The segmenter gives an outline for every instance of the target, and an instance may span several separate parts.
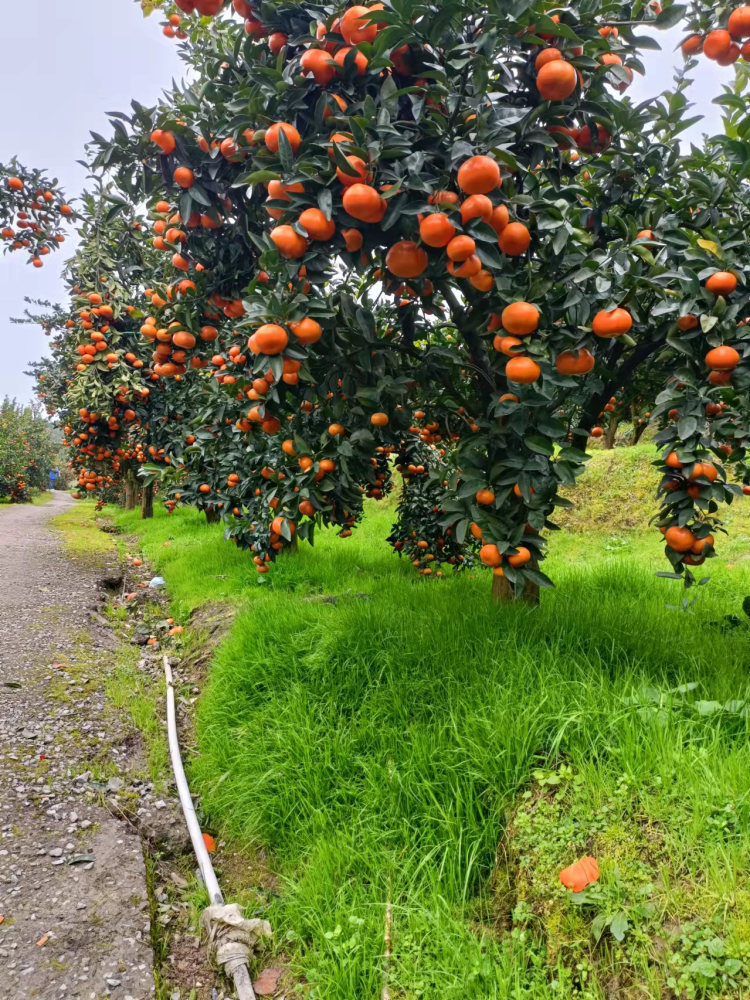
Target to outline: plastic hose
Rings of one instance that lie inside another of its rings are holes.
[[[168,658],[165,654],[163,658],[167,689],[167,718],[169,747],[173,770],[182,809],[195,855],[212,904],[223,905],[225,901],[218,882],[203,836],[194,807],[181,757],[176,721],[176,713],[173,677]],[[233,971],[233,977],[239,1000],[256,1000],[247,964],[243,965]]]

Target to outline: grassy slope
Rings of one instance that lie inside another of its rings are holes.
[[[389,892],[394,905],[394,951],[387,976],[393,998],[573,997],[585,979],[589,997],[598,997],[615,982],[622,995],[660,995],[670,970],[698,989],[709,981],[683,968],[722,945],[733,960],[750,931],[748,806],[750,743],[744,717],[698,714],[692,701],[746,697],[750,638],[745,629],[723,634],[706,623],[737,612],[750,587],[744,519],[737,517],[730,542],[722,541],[693,617],[664,609],[679,596],[679,585],[652,576],[665,565],[654,533],[623,533],[625,517],[607,520],[608,531],[554,535],[548,571],[558,585],[537,611],[492,605],[485,573],[440,581],[420,579],[383,543],[393,512],[373,505],[364,526],[347,541],[328,536],[277,563],[267,585],[259,586],[249,559],[222,541],[220,531],[189,510],[142,525],[134,515],[117,514],[121,525],[140,532],[143,550],[168,582],[176,617],[208,599],[229,599],[240,608],[234,630],[216,657],[198,717],[201,756],[192,764],[193,781],[211,818],[231,834],[268,847],[284,888],[270,909],[279,942],[292,951],[316,997],[340,1000],[378,996],[382,984],[384,915]],[[586,919],[556,882],[559,868],[593,849],[602,864],[603,899],[592,901],[591,912],[625,911],[638,932],[592,950]],[[614,483],[607,453],[596,457],[589,492],[606,509],[631,513],[634,502]],[[637,710],[626,699],[646,685],[659,693],[686,681],[700,685],[683,706]],[[625,490],[641,490],[647,460],[640,449],[617,451],[627,469]],[[664,927],[680,929],[689,916],[711,929],[704,941],[672,941]],[[345,595],[335,606],[306,599],[320,593]],[[534,771],[570,767],[551,781]],[[669,941],[654,962],[656,938]]]

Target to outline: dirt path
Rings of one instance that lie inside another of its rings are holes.
[[[115,643],[111,633],[91,616],[98,603],[96,586],[104,567],[83,555],[76,561],[63,552],[58,535],[49,526],[50,519],[73,505],[66,495],[57,492],[48,506],[20,506],[0,511],[0,919],[0,995],[3,1000],[25,1000],[55,998],[143,1000],[154,995],[153,962],[145,868],[140,841],[129,825],[116,820],[104,806],[106,792],[120,790],[129,752],[127,731],[108,713],[102,682],[104,663],[113,658]]]

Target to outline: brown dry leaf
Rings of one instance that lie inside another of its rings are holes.
[[[271,996],[275,993],[282,974],[282,969],[272,967],[263,971],[253,985],[253,989],[258,996]]]

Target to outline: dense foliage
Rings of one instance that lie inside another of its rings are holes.
[[[721,99],[727,108],[726,134],[683,152],[678,136],[691,123],[684,72],[662,98],[634,107],[625,94],[634,72],[643,72],[638,51],[657,45],[638,25],[706,27],[704,10],[649,5],[576,3],[554,12],[523,0],[499,8],[473,0],[429,6],[410,0],[360,7],[181,0],[178,13],[161,3],[188,65],[191,81],[170,91],[158,106],[115,116],[112,137],[93,136],[92,165],[104,181],[85,206],[82,247],[69,272],[71,307],[55,340],[56,365],[64,358],[70,384],[50,404],[64,415],[81,486],[91,491],[138,472],[147,484],[157,478],[170,503],[189,502],[225,520],[227,537],[251,551],[260,572],[299,537],[313,540],[314,525],[335,525],[344,538],[357,526],[365,496],[380,497],[391,488],[394,467],[405,474],[393,544],[425,575],[478,562],[493,568],[498,593],[528,594],[551,583],[539,568],[562,485],[573,484],[585,465],[587,437],[603,434],[609,406],[636,406],[660,427],[661,507],[656,517],[675,573],[693,582],[689,567],[712,555],[720,505],[738,494],[721,462],[745,469],[749,342],[744,339],[748,162],[742,77]]]
[[[22,405],[6,397],[0,404],[0,500],[7,500],[12,503],[20,503],[30,501],[33,490],[45,490],[49,484],[49,472],[57,466],[59,447],[55,442],[52,429],[41,408]]]

